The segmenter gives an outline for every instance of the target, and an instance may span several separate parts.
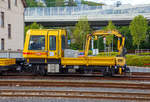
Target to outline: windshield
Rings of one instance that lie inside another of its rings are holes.
[[[45,50],[45,36],[41,36],[33,35],[35,36],[31,36],[30,39],[29,46],[29,50]]]

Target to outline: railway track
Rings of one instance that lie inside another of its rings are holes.
[[[74,99],[78,98],[93,99],[103,99],[124,100],[137,100],[146,101],[150,101],[150,94],[148,93],[130,93],[114,92],[97,92],[81,91],[58,91],[42,90],[0,90],[0,97],[46,97],[63,98],[76,98]]]
[[[15,76],[17,75],[4,76],[0,76],[1,80],[0,81],[0,87],[2,87],[0,90],[0,97],[16,97],[14,98],[23,97],[37,97],[58,98],[62,98],[83,99],[94,99],[121,100],[126,100],[130,101],[131,100],[146,101],[150,101],[150,94],[146,92],[145,94],[143,90],[150,90],[150,82],[149,84],[150,77],[149,73],[133,73],[132,76],[128,77],[123,76],[107,77],[103,77],[100,75],[88,75],[90,74],[82,75],[55,75],[45,76],[21,75]],[[105,88],[107,89],[112,88],[116,91],[109,92],[98,92],[98,90],[94,90],[92,91],[88,90],[84,91],[78,90],[71,91],[65,90],[53,90],[47,89],[49,90],[44,89],[47,87],[56,88],[75,88],[79,89],[94,88]],[[128,90],[130,89],[134,91],[129,92],[127,91],[118,91],[117,93],[117,90],[121,90]],[[10,88],[4,90],[3,87],[8,87]],[[130,80],[136,80],[139,79],[138,81],[127,81]],[[36,89],[32,90],[31,90],[32,86]],[[37,89],[35,87],[41,88],[42,89]],[[139,91],[138,92],[135,90],[141,90],[141,92]],[[10,86],[15,88],[11,89]],[[143,80],[148,80],[144,82]],[[26,87],[26,89],[23,88]]]
[[[46,81],[42,80],[43,81],[39,80],[22,80],[24,81],[20,80],[0,80],[0,86],[20,86],[24,87],[22,86],[32,87],[36,86],[37,87],[75,87],[79,88],[81,87],[85,88],[89,87],[94,88],[116,88],[131,89],[140,89],[145,90],[143,89],[150,90],[150,83],[133,82],[124,82],[110,81],[106,81],[94,82],[90,81],[92,82],[85,81],[87,82],[77,81],[58,81],[50,80],[52,81],[44,80]]]
[[[130,76],[126,76],[122,75],[123,76],[118,75],[111,77],[104,77],[100,74],[99,73],[97,74],[51,74],[47,76],[41,76],[23,73],[19,74],[18,73],[16,74],[17,73],[8,74],[1,76],[0,75],[0,79],[34,79],[49,80],[53,79],[60,80],[126,80],[124,81],[128,80],[143,81],[150,81],[150,73],[134,72],[133,74],[132,72]]]

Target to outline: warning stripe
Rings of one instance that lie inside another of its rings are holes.
[[[45,53],[39,52],[23,52],[24,55],[47,55],[47,53],[43,52]]]

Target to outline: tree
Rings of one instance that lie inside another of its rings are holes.
[[[34,0],[26,0],[27,6],[30,7],[37,7],[38,5],[38,3]]]
[[[149,49],[150,47],[150,42],[149,44],[150,40],[150,26],[148,26],[146,39],[146,48]]]
[[[114,30],[116,29],[116,28],[114,24],[113,25],[112,21],[109,21],[108,25],[106,26],[105,30],[111,30],[109,31]],[[111,44],[113,40],[113,35],[110,35],[106,36],[106,43],[110,48],[111,46]],[[113,50],[113,45],[112,47],[112,52]]]
[[[56,0],[45,0],[46,2],[47,7],[55,7],[56,5]]]
[[[56,7],[60,6],[58,7],[71,6],[76,6],[77,4],[73,1],[75,0],[67,0],[69,1],[61,0],[46,0],[46,5],[49,7]]]
[[[101,6],[105,4],[94,2],[94,0],[93,1],[89,1],[81,0],[81,4],[84,4],[90,6]]]
[[[57,0],[55,1],[56,5],[55,3],[56,6],[63,7],[65,4],[64,0]]]
[[[146,19],[147,18],[145,18],[141,15],[137,16],[132,20],[132,22],[130,24],[129,29],[130,27],[130,31],[133,39],[133,45],[137,45],[137,46],[139,50],[140,43],[145,40],[146,36],[147,29],[148,27],[148,23]]]
[[[68,5],[65,6],[77,6],[77,4],[73,1],[75,0],[69,0]]]
[[[81,17],[83,18],[79,19],[78,23],[77,23],[73,32],[73,37],[75,38],[75,42],[78,46],[79,49],[84,49],[85,42],[86,36],[86,35],[90,33],[91,29],[90,30],[90,25],[89,25],[87,17]]]
[[[135,49],[135,45],[134,47],[132,43],[133,43],[132,37],[130,31],[129,26],[120,26],[122,27],[118,27],[119,32],[123,35],[125,36],[125,48],[129,49],[133,49],[131,50]]]
[[[141,47],[139,48],[145,49],[149,49],[150,47],[150,26],[148,26],[148,27],[145,40],[141,42]]]
[[[39,7],[44,7],[44,4],[40,2],[38,2],[37,5]]]
[[[40,29],[44,28],[42,25],[38,24],[35,22],[30,25],[28,26],[25,26],[25,32],[24,36],[27,36],[26,35],[27,31],[30,29]],[[24,38],[25,38],[25,37],[24,37]]]

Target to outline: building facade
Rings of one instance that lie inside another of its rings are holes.
[[[26,6],[25,1],[26,0],[0,0],[0,50],[12,50],[14,51],[19,50],[23,50],[24,36],[24,7]]]

